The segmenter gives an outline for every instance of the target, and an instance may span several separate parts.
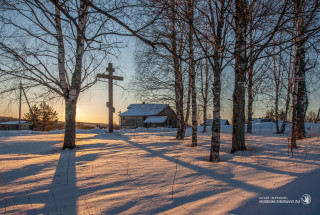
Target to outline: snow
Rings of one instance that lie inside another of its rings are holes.
[[[167,120],[167,116],[150,116],[143,122],[146,123],[163,123]]]
[[[18,125],[19,123],[19,121],[10,121],[6,122],[0,123],[0,125]],[[26,123],[30,123],[31,122],[25,121],[21,121],[20,124]]]
[[[211,132],[202,133],[199,126],[198,147],[189,147],[191,143],[191,129],[188,127],[186,140],[175,140],[176,130],[169,128],[161,128],[122,130],[110,133],[103,129],[77,130],[77,139],[78,149],[61,151],[64,130],[58,130],[49,132],[23,131],[0,131],[0,214],[197,214],[319,214],[320,192],[318,180],[320,175],[320,128],[319,124],[306,124],[308,134],[305,140],[298,141],[299,148],[294,150],[293,159],[288,151],[289,128],[286,134],[280,135],[275,134],[274,123],[253,124],[253,135],[246,135],[247,151],[230,154],[232,135],[232,126],[222,126],[221,145],[221,162],[217,163],[208,162],[211,137]],[[258,203],[263,198],[284,197],[290,200],[299,200],[303,194],[310,194],[311,204],[286,204]]]
[[[121,113],[120,116],[150,116],[159,114],[159,113],[169,105],[166,104],[132,104],[128,106],[128,111]]]

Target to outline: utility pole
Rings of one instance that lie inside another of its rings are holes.
[[[40,131],[40,128],[38,124],[35,116],[33,112],[27,97],[24,89],[21,83],[20,86],[21,88],[27,103],[29,108],[29,110],[33,118],[35,124],[38,130],[39,129]],[[20,124],[19,125],[20,127]]]
[[[97,78],[100,78],[109,79],[108,85],[109,91],[109,102],[107,102],[107,106],[109,109],[109,131],[110,133],[113,132],[113,113],[115,113],[115,109],[113,106],[113,80],[118,80],[123,81],[123,77],[117,76],[113,76],[114,71],[115,71],[113,67],[112,68],[112,63],[109,63],[107,68],[106,69],[107,73],[108,71],[108,75],[104,74],[97,74]]]
[[[19,104],[19,119],[18,130],[22,129],[20,128],[21,118],[21,109],[22,95],[22,84],[20,81],[20,89]]]

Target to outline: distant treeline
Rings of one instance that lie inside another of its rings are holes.
[[[102,123],[97,123],[81,122],[77,122],[76,124],[76,128],[79,129],[92,129],[96,128],[105,129],[108,127],[108,124]],[[19,121],[19,119],[18,118],[10,117],[0,116],[0,123],[4,122],[13,121]],[[54,129],[64,129],[65,127],[65,122],[61,121],[59,121],[54,125]],[[115,124],[114,127],[115,130],[119,130],[119,125]],[[24,120],[23,118],[22,120]]]

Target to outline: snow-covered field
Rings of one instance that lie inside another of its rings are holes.
[[[53,131],[46,133],[27,131],[0,131],[0,214],[54,214],[58,215],[89,214],[239,214],[320,214],[320,125],[306,124],[309,138],[298,142],[299,148],[294,151],[293,158],[288,153],[288,133],[281,135],[274,134],[274,124],[270,123],[254,124],[254,134],[246,136],[247,151],[230,154],[231,144],[231,126],[222,126],[221,163],[208,162],[210,143],[210,132],[201,133],[202,127],[199,126],[198,147],[189,148],[191,131],[188,127],[186,141],[175,140],[175,129],[149,129],[121,130],[111,134],[101,130],[78,130],[77,139],[78,149],[61,151],[63,131]],[[301,197],[305,194],[311,195],[311,203],[303,205]]]

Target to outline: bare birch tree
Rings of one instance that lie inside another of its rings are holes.
[[[65,121],[66,125],[63,149],[76,147],[75,140],[75,125],[77,101],[80,93],[91,87],[96,81],[96,72],[103,66],[103,62],[111,51],[118,47],[119,41],[115,40],[115,36],[133,36],[152,46],[151,42],[141,36],[138,31],[128,25],[130,19],[122,22],[119,17],[125,19],[128,15],[124,12],[132,6],[125,2],[120,3],[110,2],[106,5],[97,0],[97,4],[103,5],[103,9],[92,4],[92,1],[86,0],[61,1],[57,0],[15,0],[9,1],[1,0],[2,5],[1,22],[6,31],[1,35],[0,48],[2,58],[0,70],[2,79],[14,83],[22,80],[27,88],[35,87],[45,95],[53,94],[65,100]],[[10,92],[6,88],[3,93]]]
[[[316,20],[319,10],[320,1],[316,0],[314,1],[294,0],[294,20],[296,28],[295,29],[296,34],[295,39],[295,47],[294,74],[294,78],[292,98],[292,115],[291,138],[291,149],[297,147],[296,140],[301,139],[305,137],[305,129],[304,125],[306,112],[308,104],[307,97],[306,85],[306,81],[305,76],[307,68],[307,61],[306,57],[307,49],[307,42],[315,33],[319,31],[319,27],[317,24],[314,28],[314,21]]]
[[[211,82],[211,77],[209,73],[209,63],[207,58],[205,58],[205,60],[200,61],[199,64],[200,73],[201,91],[202,103],[203,121],[203,133],[207,132],[207,115],[209,114],[207,114],[209,99],[209,85]]]
[[[235,60],[235,81],[233,97],[233,110],[232,133],[232,147],[231,151],[232,153],[239,150],[246,150],[245,143],[245,138],[244,134],[245,130],[245,85],[246,73],[248,64],[247,61],[247,46],[246,42],[248,13],[248,4],[247,0],[235,0],[235,48],[234,52]]]
[[[191,147],[193,147],[197,146],[197,107],[196,86],[196,71],[195,66],[196,66],[194,54],[194,28],[193,30],[194,22],[194,1],[192,0],[188,0],[187,5],[187,17],[189,29],[188,36],[188,43],[189,47],[188,51],[189,51],[188,55],[189,59],[189,67],[190,79],[191,91],[192,121],[192,140]]]
[[[27,42],[19,44],[14,35],[7,35],[6,41],[1,42],[0,47],[7,60],[14,62],[15,66],[9,67],[2,65],[1,72],[9,78],[13,76],[18,79],[27,80],[30,86],[35,86],[39,85],[47,87],[48,90],[53,92],[64,98],[65,104],[65,114],[66,126],[63,149],[76,147],[75,142],[75,129],[76,107],[77,102],[80,92],[90,85],[81,86],[89,74],[84,74],[83,61],[85,50],[85,37],[88,21],[88,13],[89,7],[84,1],[80,1],[76,6],[73,1],[63,5],[60,1],[25,1],[6,1],[6,5],[9,9],[2,17],[7,27],[17,32],[22,36],[31,40],[29,44]],[[56,60],[58,75],[55,71],[55,68],[46,62]],[[68,61],[72,63],[72,71],[68,72]],[[66,51],[65,46],[73,49],[73,53]],[[72,54],[72,58],[66,59],[68,54]],[[71,11],[62,15],[61,11],[67,11]],[[67,30],[66,26],[70,27],[72,32]],[[21,23],[22,18],[27,20]],[[12,43],[17,44],[12,47]],[[73,41],[75,45],[71,44]]]
[[[212,133],[210,155],[210,161],[220,161],[219,150],[220,152],[220,110],[221,88],[221,74],[223,70],[228,64],[224,62],[227,48],[228,50],[228,36],[229,32],[227,23],[230,22],[229,12],[227,12],[231,2],[226,0],[214,1],[209,0],[197,6],[198,13],[203,17],[202,24],[198,24],[194,26],[195,32],[195,36],[205,59],[210,66],[213,72],[213,81],[212,85],[213,95],[213,116]]]
[[[235,24],[235,48],[234,52],[235,60],[235,82],[233,98],[233,120],[232,147],[231,152],[233,152],[246,149],[245,144],[245,137],[244,133],[245,123],[244,105],[245,99],[245,91],[244,82],[246,79],[247,70],[252,70],[256,61],[262,58],[261,54],[269,45],[272,40],[278,33],[281,28],[287,21],[285,16],[288,6],[288,1],[282,1],[280,5],[278,1],[266,1],[268,2],[260,1],[258,2],[254,1],[250,2],[246,0],[235,0],[235,12],[234,16]],[[250,47],[248,45],[246,41],[249,26],[257,26],[250,29],[250,32],[254,30],[258,32],[258,38],[251,42]],[[253,23],[249,24],[250,17],[254,16],[253,11],[259,11],[256,21],[252,21]],[[248,114],[253,114],[250,110]],[[252,98],[249,94],[249,99]],[[249,105],[252,105],[251,100]],[[250,119],[253,117],[247,117]]]

